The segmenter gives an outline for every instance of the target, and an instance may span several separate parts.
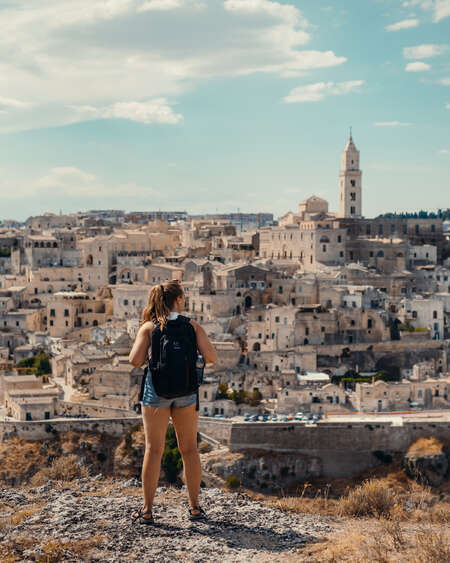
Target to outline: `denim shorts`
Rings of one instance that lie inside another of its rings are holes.
[[[197,393],[174,398],[165,398],[157,395],[152,382],[151,372],[148,372],[146,378],[144,387],[143,398],[140,405],[162,408],[181,408],[188,407],[196,403]]]

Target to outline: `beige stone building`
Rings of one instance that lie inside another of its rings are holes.
[[[51,337],[62,337],[77,329],[82,329],[100,325],[104,323],[108,317],[112,317],[112,303],[110,298],[102,298],[98,296],[91,296],[84,292],[58,292],[53,294],[53,298],[47,305],[46,314],[48,331]]]
[[[111,363],[96,369],[90,378],[89,389],[89,395],[90,399],[96,399],[100,401],[102,405],[109,406],[117,408],[130,409],[138,402],[137,399],[140,387],[141,378],[143,374],[143,370],[130,364],[127,356],[123,356],[114,358]]]

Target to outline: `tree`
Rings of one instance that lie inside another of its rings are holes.
[[[262,399],[262,395],[260,391],[256,390],[254,391],[248,395],[247,400],[248,404],[255,407],[259,405]]]
[[[227,384],[225,383],[220,383],[218,387],[218,390],[216,395],[216,399],[229,399],[228,390],[229,389]]]
[[[179,474],[183,466],[181,455],[178,447],[175,430],[171,424],[167,429],[165,446],[162,458],[162,466],[164,470],[166,478],[169,483],[176,483]]]

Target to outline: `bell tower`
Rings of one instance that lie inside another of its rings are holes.
[[[346,218],[358,218],[362,217],[361,185],[362,173],[360,169],[360,154],[354,143],[350,128],[350,136],[346,146],[342,153],[341,168],[339,175],[339,217]]]

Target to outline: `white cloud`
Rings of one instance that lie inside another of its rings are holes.
[[[116,103],[106,107],[84,106],[72,106],[78,116],[75,120],[80,121],[98,119],[119,118],[149,124],[159,123],[176,124],[183,120],[183,116],[174,112],[165,98],[159,98],[141,102],[133,101]]]
[[[415,61],[417,62],[412,62],[407,64],[405,68],[406,72],[418,72],[427,71],[431,69],[431,67],[429,64],[419,61]]]
[[[297,87],[292,90],[283,100],[288,103],[306,102],[319,101],[330,95],[339,95],[348,93],[356,89],[364,83],[363,79],[362,80],[349,81],[337,83],[331,82],[321,82]]]
[[[418,6],[425,11],[431,11],[433,15],[433,22],[436,23],[450,16],[450,0],[409,0],[402,3],[403,7],[409,8],[414,6]]]
[[[447,86],[450,86],[450,77],[445,77],[440,80],[440,83]]]
[[[179,9],[184,7],[189,8],[201,9],[206,8],[206,4],[198,0],[148,0],[137,6],[137,12],[162,11],[167,11]]]
[[[288,23],[296,25],[305,25],[306,21],[301,14],[299,9],[292,5],[279,3],[275,1],[265,0],[224,0],[224,4],[225,10],[232,12],[237,12],[249,14],[263,14],[268,16],[277,18]]]
[[[8,113],[0,114],[0,131],[53,126],[71,123],[80,117],[80,112],[73,109],[78,106],[107,109],[114,115],[121,113],[127,118],[147,122],[160,122],[152,112],[149,118],[146,108],[128,105],[138,100],[175,99],[184,92],[198,86],[201,81],[217,77],[232,77],[260,73],[282,76],[297,76],[304,72],[343,64],[347,60],[330,50],[307,50],[303,47],[311,40],[313,28],[294,4],[265,0],[114,0],[40,0],[36,2],[18,0],[3,7],[0,22],[0,92],[5,98],[20,100],[26,91],[30,106],[14,109],[14,118]],[[166,122],[180,119],[167,112]]]
[[[134,183],[105,185],[103,181],[93,174],[74,166],[53,167],[43,176],[34,181],[28,182],[26,188],[21,188],[17,185],[17,191],[23,196],[29,197],[38,196],[44,197],[53,196],[63,196],[74,199],[82,197],[84,199],[95,199],[101,197],[119,197],[125,195],[127,196],[144,197],[157,194],[153,189],[147,186],[140,186]],[[158,197],[162,196],[158,192]]]
[[[91,189],[92,183],[95,179],[94,175],[83,171],[76,167],[70,166],[63,167],[57,167],[50,169],[46,175],[37,180],[36,185],[39,188],[43,188],[60,189],[65,190],[72,187],[83,190],[83,188]]]
[[[446,45],[424,44],[419,46],[409,47],[405,47],[403,50],[403,54],[405,58],[410,59],[419,59],[428,58],[443,54],[449,47]]]
[[[446,109],[450,109],[450,103],[448,104],[446,104]]]
[[[179,8],[182,6],[181,0],[148,0],[139,6],[137,9],[138,12],[153,11],[160,11],[171,10]]]
[[[450,150],[448,149],[441,149],[439,152],[440,155],[450,155]]]
[[[405,19],[407,20],[403,20],[396,23],[385,26],[385,30],[392,32],[410,28],[418,27],[420,23],[418,19]]]
[[[381,127],[398,127],[409,126],[413,123],[395,121],[391,121],[389,122],[376,122],[375,121],[374,126]]]

